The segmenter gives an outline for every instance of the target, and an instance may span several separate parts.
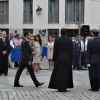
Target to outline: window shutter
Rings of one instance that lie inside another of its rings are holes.
[[[24,22],[29,23],[29,22],[33,22],[33,2],[32,1],[34,0],[24,0]]]
[[[59,0],[55,0],[55,22],[57,22],[58,24],[59,20]]]
[[[81,21],[84,22],[84,0],[82,0],[81,3],[81,8],[82,6],[81,11],[82,13],[81,14],[82,18],[81,16]]]
[[[8,22],[9,20],[9,2],[7,1],[0,1],[0,22]]]
[[[0,22],[3,22],[3,18],[4,10],[4,2],[0,2]]]
[[[24,0],[24,15],[23,13],[24,17],[23,15],[24,22],[26,22],[26,2]]]
[[[30,8],[31,9],[30,12],[30,22],[33,22],[33,0],[31,0],[30,5],[31,5]]]
[[[8,8],[9,10],[8,6],[8,2],[6,0],[4,3],[4,12],[3,16],[4,20],[2,21],[7,22],[8,22]]]
[[[68,1],[68,22],[72,22],[72,11],[73,13],[72,5],[72,0],[71,1],[69,0]]]
[[[52,20],[51,21],[52,17],[52,13],[51,15],[52,9],[51,0],[48,0],[48,20],[49,24]]]
[[[78,22],[79,20],[78,15],[79,17],[79,1],[77,0],[75,0],[75,22]]]
[[[52,19],[51,18],[52,22],[55,22],[55,0],[51,0],[51,1],[52,13],[51,11]]]
[[[26,22],[30,22],[30,2],[27,0],[26,1]]]

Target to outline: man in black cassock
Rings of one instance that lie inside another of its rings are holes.
[[[72,58],[73,48],[72,50],[73,46],[72,41],[70,38],[66,37],[66,30],[67,29],[63,28],[61,30],[61,37],[55,39],[54,47],[53,56],[54,65],[54,69],[51,76],[50,82],[48,88],[54,89],[58,89],[58,92],[66,92],[66,89],[69,88],[73,88],[73,84],[72,73]]]

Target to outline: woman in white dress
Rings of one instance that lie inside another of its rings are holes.
[[[34,52],[35,52],[34,58],[33,58],[33,61],[34,61],[34,73],[38,73],[39,74],[41,72],[39,70],[40,69],[40,57],[41,57],[41,52],[42,52],[42,42],[41,42],[41,38],[40,35],[36,35],[36,41],[34,42]],[[36,70],[36,69],[38,69]],[[36,68],[37,67],[37,68]]]
[[[48,60],[49,66],[49,70],[53,70],[54,65],[53,58],[53,50],[54,44],[54,40],[52,36],[49,36],[48,41],[48,43],[43,46],[47,46],[48,48]]]

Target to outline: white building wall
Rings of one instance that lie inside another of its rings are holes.
[[[48,21],[48,0],[33,0],[33,24],[23,24],[23,0],[9,0],[9,24],[0,24],[0,28],[9,28],[9,33],[13,32],[13,34],[16,29],[18,33],[23,34],[23,29],[33,29],[33,33],[36,34],[38,34],[38,31],[42,29],[61,29],[63,27],[69,29],[78,29],[78,24],[66,24],[65,21],[65,0],[59,0],[59,23],[57,24],[49,24]],[[96,28],[99,29],[100,21],[100,11],[99,6],[100,8],[100,2],[98,2],[90,0],[85,0],[85,7],[84,24],[90,25],[92,30],[92,28]],[[36,10],[38,5],[42,8],[42,13],[39,17],[36,13]],[[46,36],[48,36],[48,32],[47,30]]]
[[[99,29],[100,21],[100,2],[99,2],[96,0],[95,1],[91,0],[85,0],[85,23],[84,24],[90,25],[91,29],[95,28]]]
[[[16,30],[18,31],[16,32],[22,34],[24,32],[22,31],[23,25],[23,0],[9,0],[9,31],[10,33],[14,33],[15,29]]]

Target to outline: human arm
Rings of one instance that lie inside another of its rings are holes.
[[[71,39],[70,44],[69,52],[70,56],[70,60],[72,63],[73,59],[73,45],[74,41],[73,43]]]
[[[24,59],[24,63],[28,63],[27,64],[32,61],[32,51],[28,42],[24,42],[21,46],[23,59]]]
[[[88,42],[87,46],[86,57],[87,62],[89,62],[90,56],[90,43]]]
[[[13,48],[15,48],[13,41],[10,41],[10,46]]]
[[[53,51],[53,61],[55,61],[56,57],[57,53],[56,55],[57,51],[57,40],[55,39]]]
[[[47,43],[44,45],[42,46],[47,46],[49,44]]]

